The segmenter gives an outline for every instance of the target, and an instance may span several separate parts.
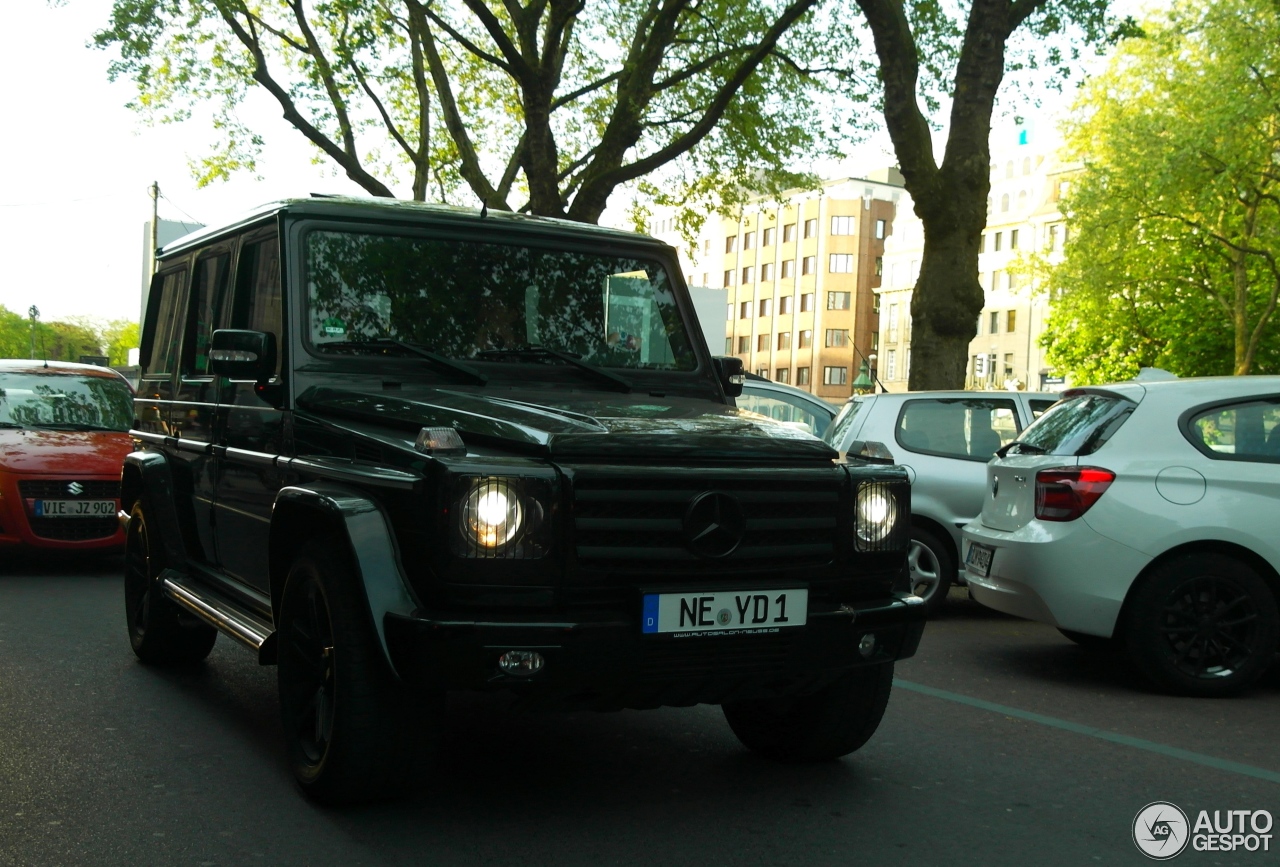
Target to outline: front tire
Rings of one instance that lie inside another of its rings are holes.
[[[944,542],[929,530],[912,526],[907,561],[910,589],[913,594],[923,599],[929,616],[937,614],[945,602],[957,571],[949,549]]]
[[[434,734],[436,717],[426,712],[425,700],[398,681],[386,662],[347,556],[332,543],[319,542],[294,562],[287,579],[280,608],[278,682],[283,726],[291,769],[305,795],[318,802],[328,804],[351,803],[401,795],[411,786],[420,767],[423,743]]]
[[[775,760],[797,762],[833,760],[853,752],[865,744],[875,732],[883,716],[892,687],[894,664],[886,663],[852,670],[818,692],[803,696],[726,702],[722,708],[733,733],[748,749]]]
[[[189,665],[206,659],[217,638],[217,630],[185,613],[164,595],[159,583],[160,574],[167,564],[162,545],[154,538],[142,504],[137,502],[132,509],[126,535],[125,572],[125,591],[126,621],[131,646],[137,657],[145,663],[156,665]]]
[[[1125,631],[1128,654],[1138,670],[1163,689],[1183,695],[1210,697],[1234,695],[1252,686],[1273,663],[1280,627],[1275,596],[1256,571],[1244,563],[1220,553],[1190,554],[1162,564],[1143,578],[1127,605],[1127,627]]]

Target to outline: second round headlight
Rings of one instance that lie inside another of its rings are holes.
[[[463,501],[461,519],[463,532],[467,539],[482,548],[495,549],[514,541],[521,531],[525,521],[525,514],[519,494],[506,482],[490,479],[479,479]]]

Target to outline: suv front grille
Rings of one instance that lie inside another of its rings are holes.
[[[786,478],[752,479],[750,470],[729,474],[679,472],[576,477],[574,484],[575,546],[579,568],[593,572],[668,574],[738,574],[825,567],[836,558],[841,522],[841,477],[836,472],[791,470]],[[724,494],[740,507],[743,526],[740,543],[728,553],[694,553],[698,545],[685,521],[696,498],[711,491]]]

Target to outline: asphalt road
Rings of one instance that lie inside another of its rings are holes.
[[[879,732],[860,752],[839,762],[812,766],[779,766],[744,752],[714,707],[600,714],[512,714],[493,696],[451,701],[449,732],[438,780],[413,800],[333,811],[312,806],[297,795],[282,759],[273,668],[259,668],[244,651],[222,637],[205,667],[185,674],[148,669],[134,660],[125,636],[119,564],[14,562],[0,559],[0,864],[65,865],[401,865],[644,865],[1148,864],[1130,839],[1134,816],[1149,801],[1170,800],[1193,818],[1199,810],[1264,809],[1280,816],[1280,674],[1244,698],[1222,701],[1180,699],[1151,693],[1118,658],[1082,651],[1046,627],[984,611],[954,590],[947,611],[927,628],[919,656],[898,665],[898,684]],[[1175,864],[1277,864],[1272,852],[1183,852]]]

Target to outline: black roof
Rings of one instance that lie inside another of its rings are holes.
[[[587,240],[619,242],[665,248],[665,243],[647,236],[586,223],[520,214],[491,209],[483,216],[480,210],[446,205],[389,198],[334,196],[318,196],[288,199],[267,203],[228,223],[204,228],[169,243],[159,251],[159,256],[166,257],[279,215],[303,216],[457,226],[469,225],[475,227],[483,220],[486,229],[502,227],[533,235],[553,235]]]

